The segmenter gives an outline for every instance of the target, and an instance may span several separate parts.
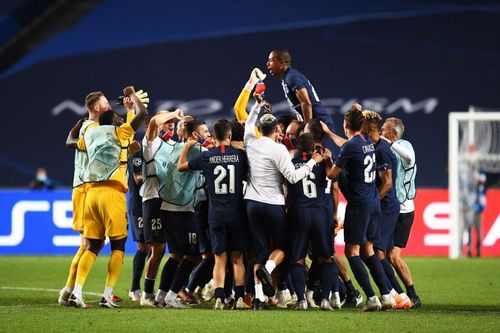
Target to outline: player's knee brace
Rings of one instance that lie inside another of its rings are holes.
[[[127,237],[122,239],[116,240],[111,240],[110,243],[111,247],[111,251],[115,251],[116,250],[120,251],[125,252],[125,245]]]
[[[94,253],[96,255],[98,255],[99,252],[102,248],[104,244],[104,241],[95,239],[88,239],[87,242],[87,250]]]

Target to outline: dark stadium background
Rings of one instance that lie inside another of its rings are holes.
[[[102,90],[111,101],[121,94],[121,89],[130,84],[148,91],[151,98],[150,112],[180,106],[209,123],[218,118],[234,118],[232,107],[252,68],[259,67],[264,70],[269,52],[275,48],[285,48],[291,51],[294,66],[308,76],[335,123],[337,132],[342,133],[343,113],[356,101],[386,117],[392,116],[402,118],[406,126],[405,136],[415,147],[418,163],[417,185],[421,191],[417,197],[414,235],[415,255],[447,255],[446,237],[449,229],[447,204],[448,112],[467,111],[471,104],[487,110],[498,110],[500,106],[500,5],[495,1],[444,1],[434,0],[393,1],[363,0],[339,1],[188,1],[8,0],[0,2],[0,121],[3,140],[0,152],[0,238],[15,235],[13,226],[23,224],[23,237],[19,246],[0,246],[0,253],[74,253],[74,247],[55,244],[55,234],[72,235],[70,191],[36,194],[11,189],[27,188],[37,166],[45,166],[58,189],[72,187],[74,151],[65,148],[64,143],[69,129],[86,113],[82,102],[89,91]],[[287,113],[287,107],[279,80],[268,77],[265,82],[267,86],[266,98],[273,104],[276,114]],[[38,208],[28,211],[17,221],[13,206],[27,200],[37,200]],[[499,210],[491,203],[486,214],[485,233],[493,232]],[[434,247],[424,242],[428,233],[438,234],[439,244]],[[500,255],[494,241],[485,251],[485,255]],[[492,176],[488,178],[489,188],[498,187],[498,179]],[[439,208],[430,217],[424,213],[427,207]],[[500,191],[490,191],[492,202],[499,199]]]
[[[179,2],[154,0],[141,2],[109,0],[105,1],[87,1],[87,12],[76,5],[72,12],[75,21],[63,22],[22,57],[0,73],[0,94],[2,102],[0,117],[4,142],[0,151],[0,186],[25,186],[33,176],[36,165],[45,165],[58,185],[71,186],[73,170],[73,152],[63,147],[67,132],[79,118],[72,103],[82,106],[86,93],[102,89],[111,100],[119,95],[122,87],[131,84],[149,91],[152,101],[151,110],[155,111],[166,100],[172,107],[186,103],[188,111],[208,120],[233,117],[232,106],[253,67],[264,68],[269,51],[274,48],[286,48],[291,51],[294,66],[307,75],[334,118],[337,131],[341,131],[342,113],[354,100],[381,112],[384,117],[393,116],[402,118],[407,126],[406,137],[414,144],[419,160],[418,186],[443,188],[447,186],[447,114],[451,111],[466,111],[470,104],[499,109],[500,63],[500,5],[483,1],[474,2],[460,1],[304,1],[229,2],[220,0]],[[34,12],[33,1],[12,0],[0,3],[0,41],[5,41],[14,30],[11,22],[16,20],[20,29],[25,29],[31,22],[23,22],[19,6],[24,5]],[[275,110],[287,111],[279,81],[269,77],[267,98],[275,104]],[[43,0],[36,3],[52,5],[57,1]],[[3,66],[10,60],[3,51]],[[54,18],[50,25],[57,25],[59,19]],[[83,11],[78,19],[78,10]]]

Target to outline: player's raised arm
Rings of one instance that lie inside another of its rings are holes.
[[[87,118],[81,118],[70,131],[68,134],[66,142],[66,147],[71,148],[77,148],[77,144],[79,135],[79,132],[82,126],[82,125]]]
[[[343,138],[336,134],[332,132],[326,124],[322,121],[321,120],[321,125],[323,130],[339,148],[340,147],[348,140],[344,138]]]
[[[188,157],[188,153],[191,147],[197,143],[197,141],[193,140],[188,140],[182,150],[178,161],[177,166],[178,171],[184,172],[185,171],[189,171]]]
[[[256,136],[255,131],[255,126],[260,110],[260,104],[257,100],[256,102],[252,108],[252,109],[245,125],[244,140],[245,144],[254,137],[255,140]]]
[[[320,163],[324,160],[323,156],[317,153],[313,154],[311,159],[308,162],[298,169],[297,170],[292,162],[291,156],[283,145],[283,149],[280,149],[276,157],[275,162],[279,170],[286,180],[292,184],[294,184],[301,180],[308,175],[313,168],[315,164]]]
[[[312,104],[308,93],[306,88],[301,88],[295,92],[297,99],[299,100],[305,123],[306,122],[313,118],[313,113]]]
[[[236,118],[239,122],[244,122],[248,119],[248,114],[246,110],[251,93],[255,86],[260,80],[264,80],[266,76],[260,69],[254,68],[252,71],[249,79],[245,85],[234,105],[234,110]]]
[[[126,96],[124,100],[124,105],[128,113],[136,107],[139,109],[139,112],[130,123],[131,127],[136,131],[144,122],[148,114],[146,107],[142,101],[138,98],[133,87],[128,85],[123,91]]]

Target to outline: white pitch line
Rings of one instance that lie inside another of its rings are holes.
[[[60,290],[59,289],[41,288],[21,287],[6,287],[2,286],[4,287],[0,287],[0,289],[9,290],[17,290],[36,291],[56,292],[60,292]],[[89,292],[83,292],[83,294],[95,296],[102,296],[102,294],[101,293]]]

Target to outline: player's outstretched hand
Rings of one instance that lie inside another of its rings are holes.
[[[135,93],[136,95],[146,108],[147,108],[150,100],[149,99],[148,93],[145,91],[144,91],[141,89]]]
[[[321,126],[324,133],[327,134],[331,133],[330,129],[328,128],[327,124],[322,121],[320,121]]]
[[[357,111],[361,112],[362,108],[360,104],[358,103],[354,103],[351,107],[351,109]]]
[[[254,93],[253,96],[258,103],[262,103],[260,102],[264,101],[263,96],[260,94]]]
[[[316,161],[317,164],[321,163],[324,159],[323,155],[320,154],[316,152],[314,152],[312,156],[312,159]]]
[[[259,68],[254,68],[254,71],[258,79],[258,80],[263,81],[264,81],[267,76],[267,75],[262,72]]]
[[[128,156],[132,156],[141,150],[141,145],[138,141],[134,140],[128,147]]]
[[[386,141],[387,143],[392,144],[393,142],[389,139],[382,135],[380,135],[380,139],[382,139]]]
[[[124,97],[123,102],[123,104],[127,112],[133,112],[135,111],[134,107],[134,103],[131,97]]]

